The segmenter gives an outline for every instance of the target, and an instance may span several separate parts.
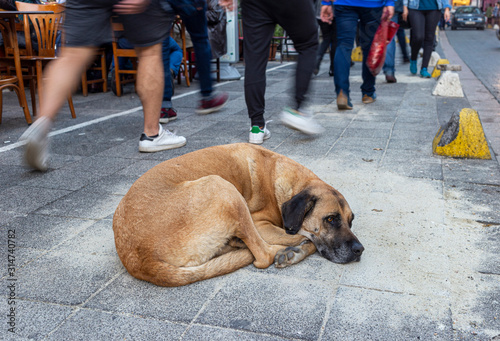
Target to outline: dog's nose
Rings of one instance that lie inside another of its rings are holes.
[[[364,250],[364,249],[363,245],[361,243],[354,241],[351,247],[352,252],[356,255],[360,257]]]

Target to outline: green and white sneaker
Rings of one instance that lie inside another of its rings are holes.
[[[253,126],[250,128],[249,139],[249,143],[256,144],[262,144],[264,140],[269,139],[272,135],[265,125],[262,130],[259,126]]]
[[[314,120],[312,115],[307,115],[303,113],[293,109],[287,107],[283,109],[280,117],[283,124],[288,127],[299,131],[305,134],[311,135],[315,135],[323,133],[325,129],[321,126]]]

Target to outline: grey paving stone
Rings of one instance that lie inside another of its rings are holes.
[[[183,336],[182,339],[187,341],[190,340],[194,341],[203,340],[231,340],[254,341],[284,341],[290,339],[275,336],[267,334],[260,334],[231,329],[201,325],[193,324],[187,331]]]
[[[127,273],[124,273],[90,300],[84,307],[95,309],[120,313],[124,313],[164,320],[188,323],[192,321],[216,290],[217,286],[221,279],[217,278],[201,282],[195,283],[191,285],[173,288],[156,286],[150,283],[136,279]]]
[[[500,188],[497,186],[482,185],[455,181],[451,182],[445,182],[444,195],[447,195],[451,204],[455,201],[459,202],[461,207],[463,207],[466,212],[468,210],[469,218],[479,222],[496,223],[500,223],[500,210],[494,208],[500,207]],[[451,195],[449,193],[458,192],[462,197],[466,198],[465,203],[459,198]],[[462,206],[467,205],[467,207]]]
[[[9,332],[6,318],[3,318],[4,324],[0,330],[0,339],[5,340],[41,340],[59,324],[63,322],[72,312],[73,308],[66,306],[59,305],[42,302],[34,302],[21,299],[16,299],[15,304],[9,305],[9,300],[5,296],[0,301],[0,309],[6,316],[12,306],[15,310],[15,333]]]
[[[52,248],[67,239],[68,239],[92,225],[94,221],[71,218],[54,217],[35,214],[30,214],[25,216],[15,218],[11,222],[6,225],[5,229],[15,230],[17,246],[30,248],[47,250]],[[7,240],[7,235],[3,233],[0,237],[0,243],[6,246]]]
[[[86,186],[86,190],[90,192],[94,192],[98,193],[103,192],[122,196],[126,194],[135,181],[139,178],[139,176],[125,175],[123,173],[127,168],[126,168],[112,175],[103,178],[93,183]],[[132,166],[132,171],[136,170]]]
[[[498,163],[494,161],[467,159],[461,159],[443,158],[443,175],[446,180],[454,182],[466,182],[479,184],[499,186],[500,184],[500,167]]]
[[[40,214],[92,219],[102,219],[113,213],[122,197],[117,195],[106,193],[98,193],[83,189],[82,190],[76,191],[57,201],[40,208],[36,213]]]
[[[320,281],[302,281],[292,278],[270,276],[247,272],[240,274],[236,280],[226,280],[225,284],[195,320],[196,323],[207,324],[211,325],[279,336],[287,338],[295,338],[309,340],[316,340],[319,335],[326,309],[326,303],[330,299],[335,288],[331,287]],[[253,288],[261,287],[257,295]]]
[[[415,339],[428,340],[432,339],[445,340],[453,339],[452,321],[446,300],[442,301],[421,297],[368,290],[361,288],[340,287],[337,291],[321,340],[404,340]],[[351,309],[356,304],[357,310]],[[409,314],[411,318],[407,318]]]
[[[16,272],[17,276],[17,296],[21,298],[70,305],[77,305],[82,303],[100,288],[104,286],[112,277],[124,270],[119,259],[115,256],[85,254],[61,251],[48,253],[37,259]],[[6,286],[8,282],[4,279],[0,281],[0,285]]]
[[[18,186],[12,186],[2,192],[2,197],[9,199],[0,201],[0,210],[13,211],[20,213],[30,213],[45,205],[53,202],[71,193],[70,191],[65,190],[61,190],[41,188]]]
[[[94,254],[109,255],[116,256],[116,252],[114,240],[114,235],[112,227],[112,220],[104,219],[93,224],[81,232],[57,246],[55,250],[60,251],[71,252],[86,253],[94,255]]]
[[[322,257],[317,253],[315,253],[300,263],[284,268],[277,268],[273,265],[272,265],[266,269],[259,269],[251,265],[245,267],[246,270],[258,273],[275,275],[293,279],[316,280],[331,284],[337,284],[340,280],[341,276],[345,269],[342,265],[333,263]]]
[[[81,340],[83,341],[92,340],[179,340],[187,325],[178,324],[133,316],[120,315],[84,309],[79,311],[48,337],[47,340]]]

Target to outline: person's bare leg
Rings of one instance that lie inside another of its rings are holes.
[[[43,91],[42,96],[43,100],[40,104],[40,117],[46,117],[53,120],[62,106],[67,100],[70,91],[74,92],[81,78],[82,73],[87,67],[94,57],[95,49],[90,47],[63,47],[59,58],[48,64],[43,76]]]
[[[154,136],[158,134],[159,130],[159,122],[163,95],[164,79],[162,55],[162,45],[160,43],[155,45],[146,47],[135,47],[139,60],[138,65],[136,87],[136,91],[143,105],[144,117],[144,133],[148,136]]]
[[[63,104],[67,99],[70,92],[74,91],[80,79],[82,73],[94,57],[94,49],[89,47],[67,47],[62,49],[61,56],[49,64],[44,71],[43,77],[42,100],[40,104],[40,114],[37,120],[24,132],[20,138],[26,144],[24,155],[25,162],[32,168],[41,171],[46,171],[48,167],[49,144],[48,135],[51,126],[51,122],[55,117]]]

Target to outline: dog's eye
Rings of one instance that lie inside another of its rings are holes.
[[[325,218],[326,222],[332,225],[336,223],[339,219],[341,217],[337,214],[338,215],[331,215]]]

